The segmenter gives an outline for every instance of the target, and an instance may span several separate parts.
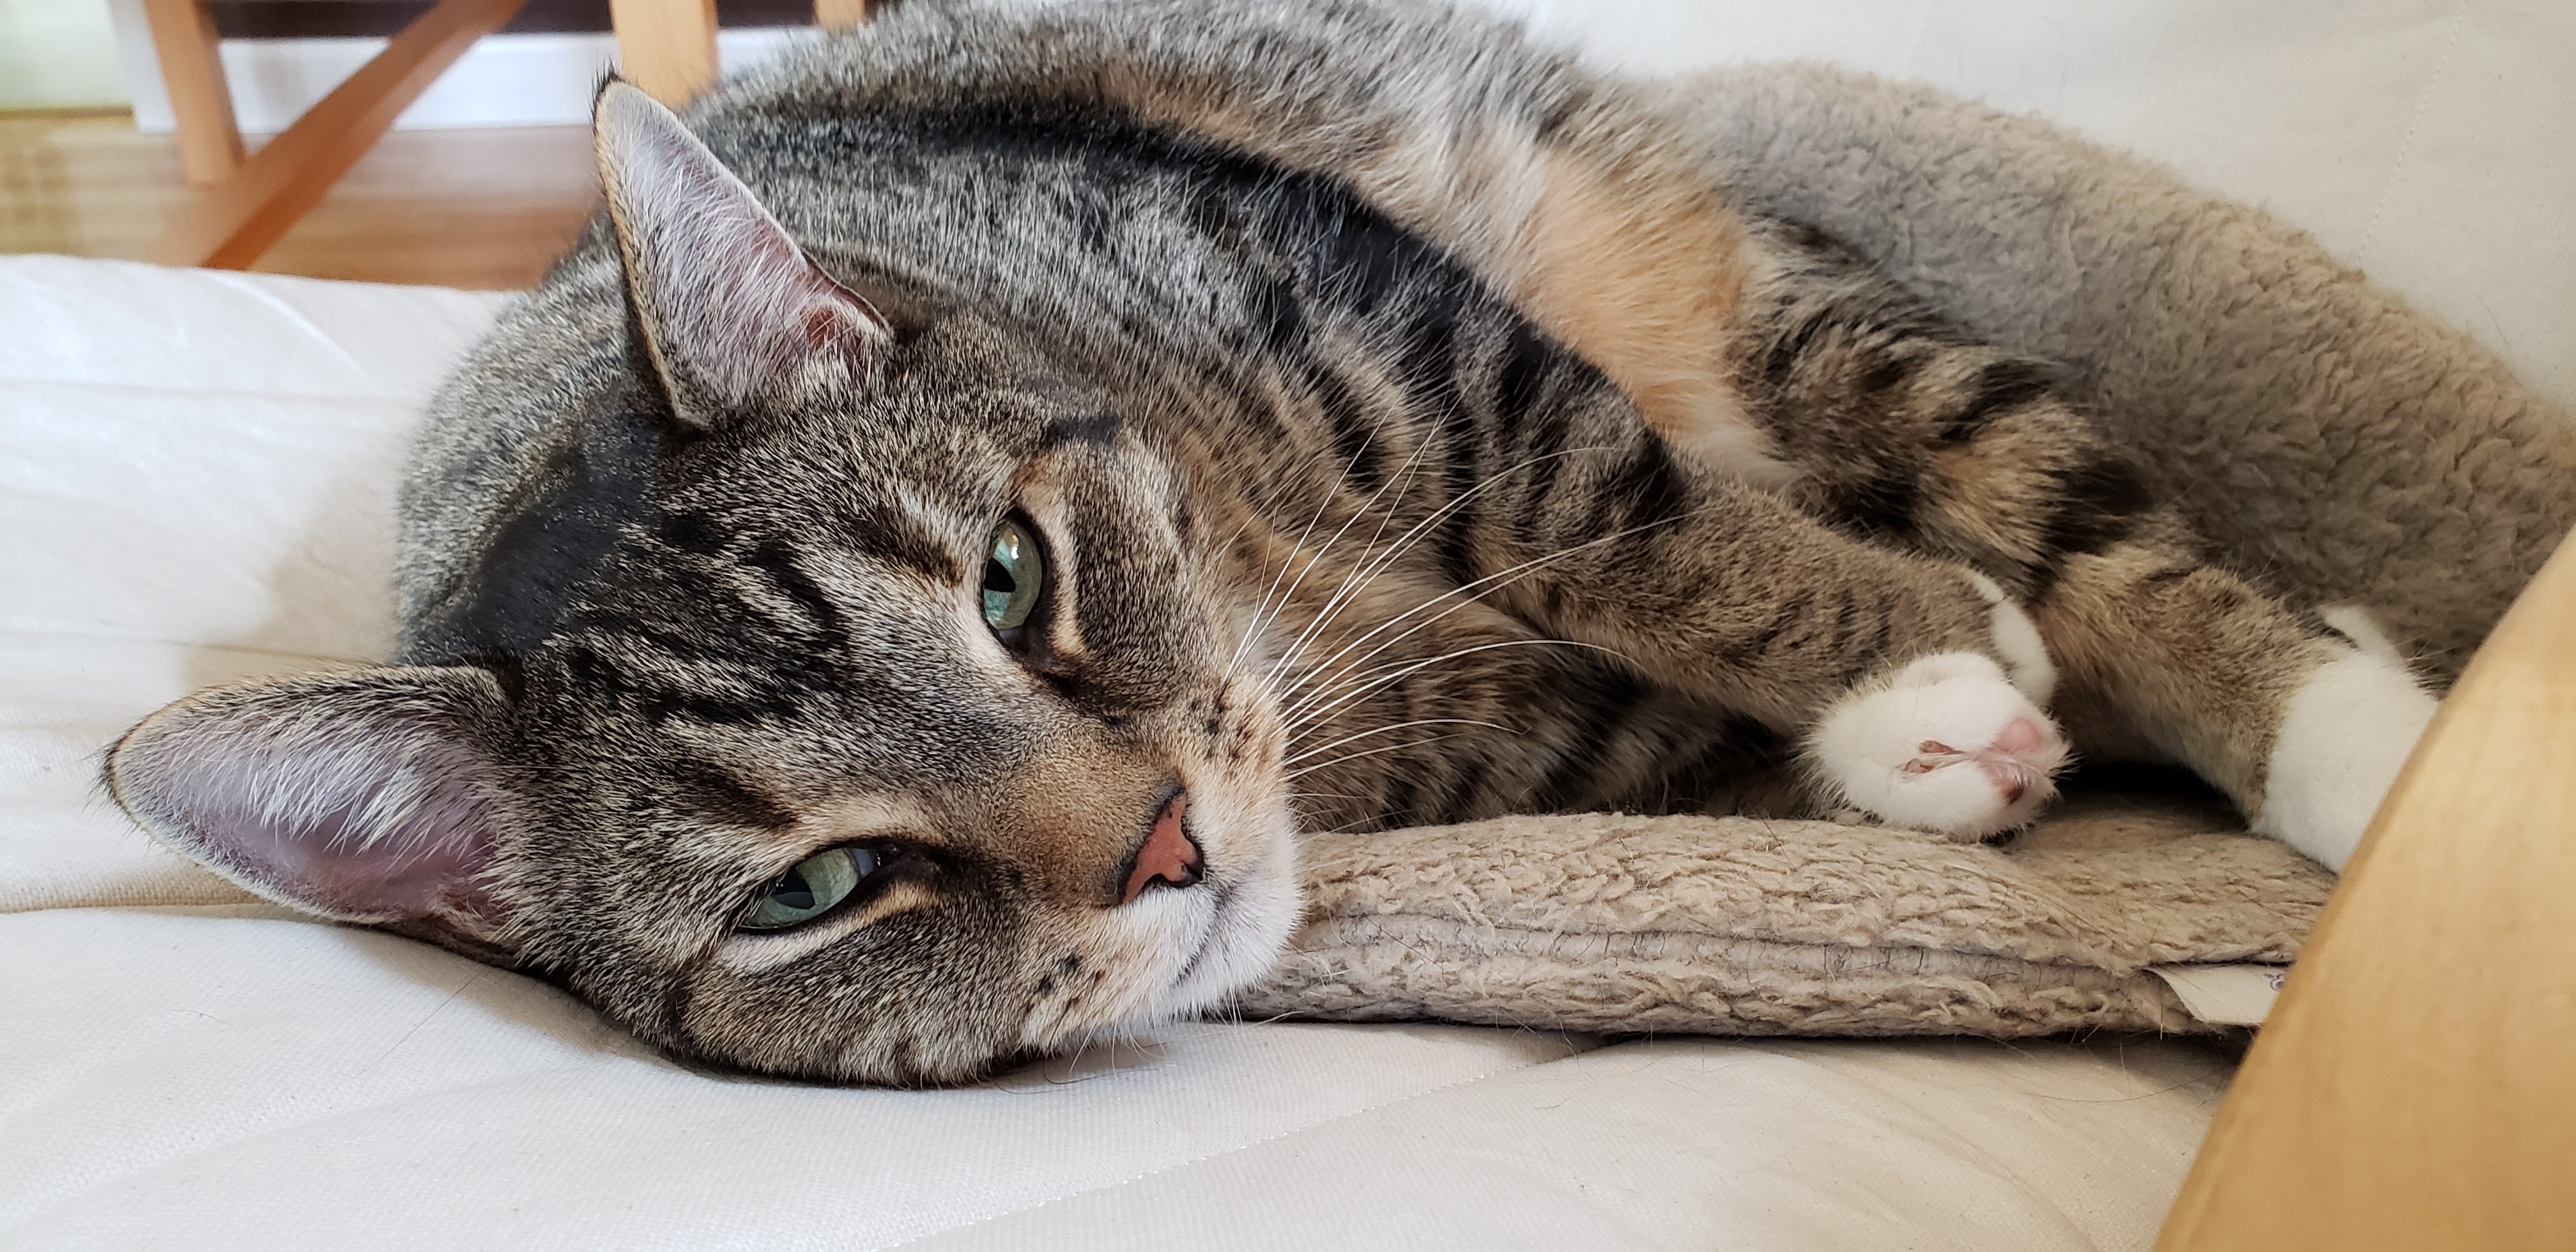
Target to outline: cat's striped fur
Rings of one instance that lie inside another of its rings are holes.
[[[2182,759],[2264,821],[2330,857],[2358,825],[2270,804],[2275,772],[2310,740],[2293,715],[2320,672],[2417,725],[2430,704],[2404,678],[2197,556],[2187,529],[2056,395],[2047,366],[1974,342],[1812,231],[1741,215],[1646,90],[1597,79],[1485,22],[1409,7],[1172,4],[1018,14],[919,8],[724,91],[692,115],[704,149],[629,88],[604,94],[600,132],[613,212],[498,329],[442,396],[407,495],[402,668],[220,691],[173,707],[129,735],[109,766],[120,799],[157,831],[257,888],[341,918],[411,926],[557,979],[665,1047],[763,1071],[889,1081],[957,1080],[1008,1057],[1210,1005],[1262,969],[1294,919],[1293,828],[1449,821],[1507,812],[1702,805],[1751,769],[1799,758],[1805,807],[1846,808],[1975,838],[2027,819],[2064,751],[2049,703],[2088,751]],[[741,933],[743,902],[800,857],[850,843],[886,854],[865,899],[796,931]],[[1051,597],[1024,634],[997,637],[974,608],[987,536],[1011,515],[1042,537]],[[1203,878],[1138,894],[1135,868],[1180,802]]]

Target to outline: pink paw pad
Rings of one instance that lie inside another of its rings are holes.
[[[1945,654],[1916,661],[1885,686],[1848,696],[1821,724],[1814,745],[1819,764],[1851,805],[1886,821],[1966,839],[1983,839],[2025,825],[2055,794],[2052,777],[2065,761],[2068,749],[2053,723],[2004,678],[1999,667],[1975,654]]]
[[[2041,763],[2054,753],[2049,734],[2029,718],[2016,718],[2010,721],[1984,748],[1962,749],[1934,740],[1924,740],[1916,748],[1918,755],[1899,768],[1906,774],[1922,774],[1957,764],[1972,763],[1992,782],[2006,805],[2018,804],[2033,787],[2047,784],[2049,767]]]

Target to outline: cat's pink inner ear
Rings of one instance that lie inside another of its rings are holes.
[[[431,921],[486,943],[498,943],[507,926],[489,876],[508,800],[491,760],[475,740],[501,702],[496,684],[480,669],[391,669],[275,680],[216,689],[167,708],[137,727],[111,754],[107,776],[118,801],[156,836],[262,896],[340,920],[371,923]]]
[[[630,286],[656,364],[688,418],[702,422],[812,383],[845,385],[863,381],[891,336],[883,315],[812,262],[779,221],[670,111],[630,85],[612,81],[599,96],[594,120],[602,177]]]
[[[482,912],[490,902],[475,880],[488,867],[493,848],[491,804],[476,794],[475,765],[465,759],[439,760],[443,753],[412,753],[412,760],[393,766],[375,755],[378,745],[356,745],[344,755],[325,748],[299,760],[263,759],[257,748],[233,753],[234,768],[199,779],[189,815],[196,834],[236,867],[304,906],[335,917],[374,922],[437,916],[455,910]]]

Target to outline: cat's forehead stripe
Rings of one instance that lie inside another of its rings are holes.
[[[782,832],[795,828],[800,814],[785,801],[770,794],[713,760],[677,759],[667,765],[673,800],[703,817],[730,826]]]
[[[1041,451],[1050,450],[1069,443],[1104,444],[1112,442],[1123,428],[1123,420],[1118,414],[1104,411],[1080,416],[1059,418],[1046,427],[1039,444]]]
[[[842,797],[806,813],[797,824],[797,834],[818,849],[836,844],[903,835],[918,836],[931,825],[929,816],[916,799],[899,793],[873,792]]]
[[[968,570],[954,543],[944,537],[958,532],[957,510],[936,508],[913,491],[898,486],[890,502],[851,515],[840,536],[859,552],[920,575],[935,583],[952,584],[964,581]]]

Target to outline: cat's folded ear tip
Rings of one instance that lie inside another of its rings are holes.
[[[612,106],[638,103],[651,104],[657,103],[639,87],[612,70],[603,75],[593,95],[594,116]]]
[[[676,116],[666,106],[639,87],[612,72],[603,79],[592,101],[592,118],[594,130],[604,134],[614,127],[645,126],[666,121],[672,125],[678,125]]]

